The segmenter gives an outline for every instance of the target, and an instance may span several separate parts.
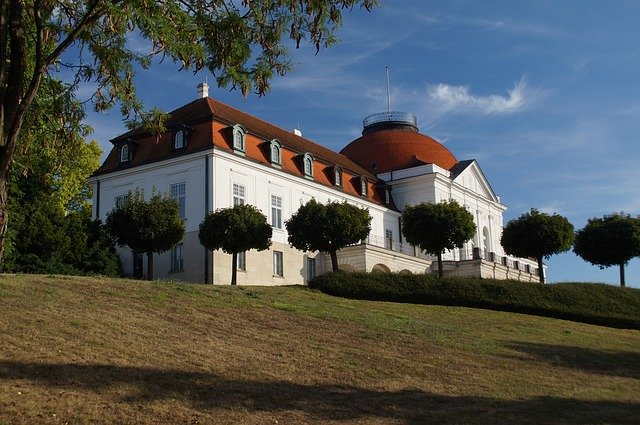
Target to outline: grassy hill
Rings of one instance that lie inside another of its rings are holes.
[[[0,424],[29,423],[240,423],[258,424],[339,423],[409,424],[418,423],[640,423],[640,331],[609,328],[542,317],[467,308],[346,300],[301,287],[254,287],[236,288],[172,283],[66,277],[0,276]]]

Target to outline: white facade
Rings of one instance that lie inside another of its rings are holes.
[[[306,284],[312,276],[331,270],[328,254],[304,253],[289,247],[284,223],[302,205],[312,199],[322,202],[343,201],[368,209],[372,218],[370,237],[361,244],[345,248],[338,253],[339,266],[345,270],[382,271],[421,273],[432,271],[434,258],[403,242],[400,225],[401,210],[407,205],[454,200],[473,214],[478,230],[474,238],[461,249],[445,253],[446,273],[537,281],[535,261],[505,258],[501,245],[502,215],[506,208],[495,194],[475,161],[462,161],[449,171],[434,164],[420,165],[379,174],[375,177],[344,158],[294,134],[287,144],[280,142],[274,145],[275,135],[263,133],[272,130],[281,139],[289,138],[284,131],[232,109],[221,123],[215,115],[204,119],[200,117],[192,127],[179,123],[180,151],[161,155],[147,145],[138,153],[145,158],[136,163],[136,147],[146,142],[142,135],[135,146],[127,134],[114,139],[114,150],[91,180],[94,186],[93,215],[103,221],[119,199],[137,189],[142,190],[147,200],[154,191],[179,197],[183,207],[186,230],[182,244],[172,251],[157,255],[154,261],[154,277],[206,283],[227,284],[231,281],[231,256],[220,251],[210,252],[200,245],[197,236],[199,225],[208,212],[242,203],[254,205],[262,211],[273,228],[272,246],[266,252],[248,251],[238,260],[237,284],[272,285]],[[329,184],[331,178],[309,177],[291,167],[292,158],[303,157],[305,162],[314,155],[329,176],[339,167],[345,179],[352,178],[356,189],[346,190],[346,185]],[[267,143],[281,148],[282,167],[259,158],[260,146]],[[134,257],[127,248],[119,248],[125,274],[134,275]],[[199,134],[201,146],[191,151],[182,149],[188,142],[183,128]],[[235,128],[229,147],[221,142],[226,128]],[[375,187],[389,188],[389,202],[385,202],[385,195],[377,196]],[[239,129],[251,135],[253,141],[237,139]],[[139,270],[146,271],[146,257],[138,261]],[[362,180],[369,194],[359,197]],[[312,153],[299,151],[301,146],[316,150]],[[288,164],[284,162],[287,149],[291,150]],[[247,123],[234,123],[231,119],[245,119]],[[127,155],[123,155],[117,146],[125,146]],[[193,107],[193,102],[173,113]],[[130,149],[133,163],[126,163]],[[234,149],[237,143],[241,143],[241,153]],[[373,186],[367,186],[367,179],[375,181]],[[332,158],[345,164],[331,164]],[[215,101],[207,99],[209,106]]]

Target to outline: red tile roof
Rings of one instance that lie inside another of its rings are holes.
[[[168,130],[182,123],[189,126],[194,130],[184,151],[176,152],[171,149],[171,130],[159,136],[151,135],[141,130],[133,130],[118,136],[111,140],[114,146],[104,163],[93,175],[101,175],[121,169],[159,161],[188,153],[214,148],[219,148],[232,151],[231,140],[225,129],[231,125],[241,124],[247,131],[246,158],[269,165],[268,153],[259,145],[263,142],[278,139],[283,145],[283,171],[302,176],[296,156],[305,153],[310,153],[314,158],[314,181],[333,187],[331,176],[324,172],[324,168],[339,165],[343,170],[343,191],[358,196],[360,188],[351,179],[362,175],[367,177],[369,184],[369,199],[379,203],[382,201],[374,187],[378,180],[372,173],[345,156],[288,131],[211,98],[198,99],[171,112],[166,123]],[[128,140],[137,142],[131,163],[119,165],[119,146]]]

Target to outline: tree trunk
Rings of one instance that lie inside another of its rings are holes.
[[[621,287],[625,287],[625,278],[624,263],[620,263],[619,267],[620,275],[620,285]]]
[[[537,258],[539,274],[539,280],[541,284],[544,284],[545,282],[545,276],[543,266],[543,259],[541,256]]]
[[[232,270],[231,285],[237,285],[237,257],[238,253],[234,252],[233,254],[232,252]]]
[[[442,278],[443,276],[443,271],[442,256],[442,252],[439,252],[437,258],[438,256],[438,274],[439,278]]]
[[[8,219],[8,187],[7,189],[8,172],[6,173],[0,173],[0,270],[4,270],[4,258],[5,238],[7,229]]]
[[[337,252],[335,251],[331,251],[329,252],[330,256],[332,265],[332,269],[335,273],[336,272],[340,269],[338,267]]]
[[[147,280],[153,280],[153,252],[147,252],[147,260],[148,258],[147,265]]]

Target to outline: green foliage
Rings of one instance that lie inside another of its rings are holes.
[[[86,180],[99,166],[99,161],[102,151],[96,141],[85,141],[93,129],[82,123],[85,116],[83,105],[76,100],[73,88],[52,77],[46,77],[26,116],[15,153],[11,176],[10,194],[25,199],[36,196],[41,191],[50,194],[48,202],[54,202],[62,211],[83,207],[91,196],[91,186]]]
[[[640,255],[640,220],[624,213],[616,213],[599,218],[590,218],[585,227],[576,233],[574,245],[574,252],[586,261],[602,268],[619,265],[621,269],[621,285],[624,286],[624,267],[631,259]]]
[[[29,169],[30,151],[47,152],[38,159],[56,158],[56,150],[82,150],[76,155],[67,152],[62,158],[71,166],[67,169],[64,165],[48,176],[48,184],[62,186],[57,192],[59,205],[65,205],[80,192],[80,200],[86,199],[86,172],[95,169],[92,157],[99,158],[97,143],[78,144],[75,139],[69,148],[64,137],[51,142],[37,134],[27,134],[24,139],[33,139],[33,144],[18,139],[23,131],[57,136],[57,118],[64,129],[75,138],[88,128],[79,126],[78,114],[83,114],[83,105],[60,96],[57,107],[46,108],[37,103],[42,94],[54,86],[47,87],[55,78],[50,77],[65,67],[65,81],[74,72],[71,92],[83,82],[98,87],[91,98],[95,111],[107,110],[118,103],[130,126],[141,126],[145,131],[160,132],[164,125],[163,114],[156,110],[145,113],[135,90],[136,69],[149,67],[156,57],[161,61],[168,58],[186,69],[197,71],[206,67],[215,75],[219,85],[239,88],[245,97],[253,90],[261,96],[269,91],[269,83],[275,73],[283,76],[291,67],[287,45],[287,35],[298,43],[306,39],[318,49],[335,43],[334,32],[341,24],[341,11],[359,5],[370,11],[376,0],[328,0],[310,1],[288,0],[274,2],[270,0],[204,2],[200,0],[147,1],[79,0],[75,1],[4,1],[0,10],[2,33],[0,40],[0,104],[0,265],[2,264],[8,213],[7,188],[14,156],[22,154],[25,169]],[[131,36],[148,41],[149,51],[144,52],[132,47]]]
[[[313,199],[300,207],[285,224],[288,234],[288,241],[294,247],[303,251],[317,251],[326,252],[331,254],[333,270],[337,271],[337,251],[342,248],[359,242],[367,238],[370,231],[371,217],[368,210],[346,203],[330,202],[326,204],[322,204]]]
[[[449,250],[461,247],[476,234],[476,230],[473,215],[455,201],[437,203],[421,203],[415,206],[406,206],[402,215],[402,232],[408,242],[433,255],[438,255],[439,277],[442,277],[442,254],[445,249]]]
[[[148,279],[153,280],[153,253],[160,253],[168,251],[177,245],[184,238],[185,224],[179,213],[179,206],[176,200],[167,195],[153,194],[147,203],[141,190],[137,190],[129,194],[121,205],[113,209],[107,214],[106,225],[109,232],[114,238],[119,246],[129,246],[134,253],[146,253],[148,258],[148,270],[147,275]]]
[[[97,275],[117,277],[122,275],[120,259],[116,251],[114,242],[108,235],[104,226],[97,220],[91,220],[91,209],[85,208],[65,215],[55,204],[48,202],[46,196],[43,195],[15,211],[11,223],[11,248],[7,253],[5,270],[12,272],[48,274]]]
[[[268,249],[271,245],[272,229],[263,213],[254,206],[242,204],[231,208],[221,209],[208,214],[200,225],[198,235],[201,245],[210,250],[221,250],[232,255],[232,275],[231,284],[235,285],[237,280],[236,263],[238,253],[254,249],[261,251]]]
[[[431,274],[421,275],[413,275],[382,273],[348,273],[340,272],[325,274],[317,277],[310,282],[309,286],[331,295],[357,299],[479,308],[544,316],[577,321],[612,327],[640,329],[640,289],[619,288],[604,284],[570,283],[542,285],[512,281],[460,277],[440,279]]]
[[[506,253],[520,257],[533,257],[537,259],[540,271],[540,282],[544,282],[542,259],[569,250],[574,241],[574,227],[566,218],[557,214],[552,215],[541,213],[537,209],[532,209],[527,213],[523,214],[519,218],[509,221],[503,230],[501,241]]]
[[[199,227],[198,235],[201,245],[210,250],[222,250],[229,254],[238,253],[253,249],[260,251],[268,249],[271,245],[272,228],[267,222],[265,215],[253,205],[237,205],[231,208],[220,209],[207,215]]]
[[[121,205],[115,208],[107,214],[106,224],[109,231],[115,239],[118,245],[130,247],[135,253],[160,253],[168,251],[177,245],[182,239],[185,227],[184,222],[180,216],[178,203],[172,197],[153,194],[148,202],[144,200],[144,194],[139,189],[129,194]]]

